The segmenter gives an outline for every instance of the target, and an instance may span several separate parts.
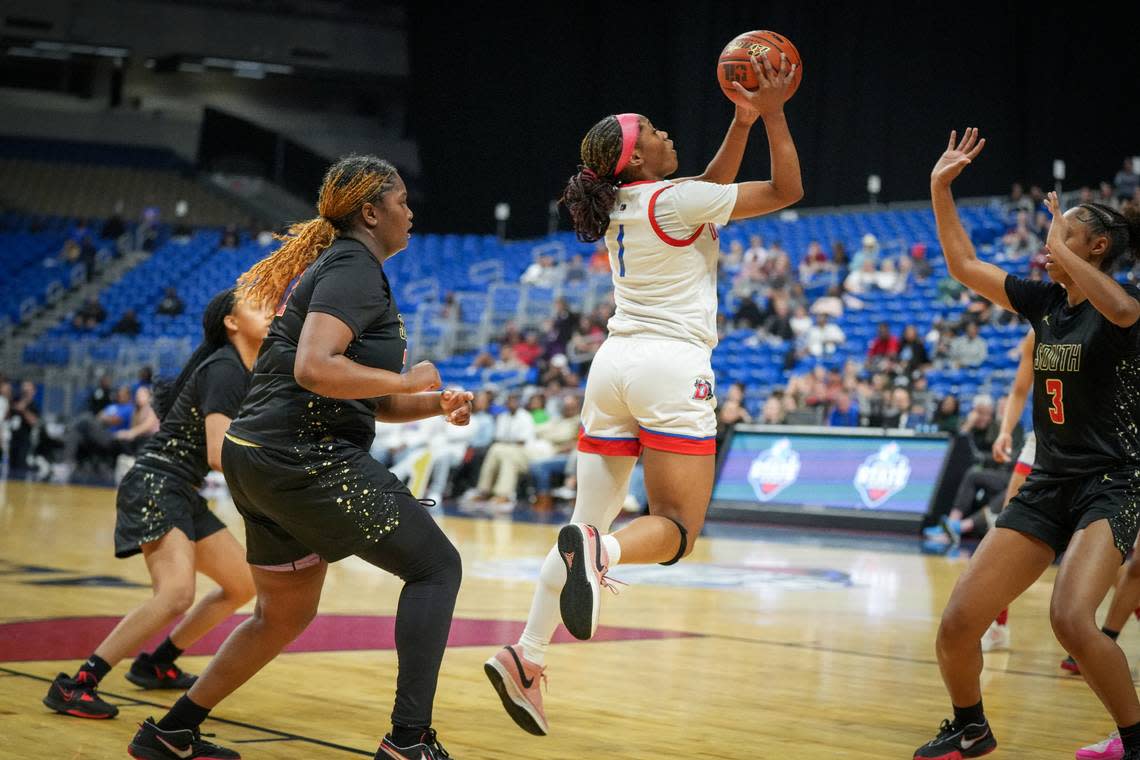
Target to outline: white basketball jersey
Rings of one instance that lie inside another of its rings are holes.
[[[719,254],[718,226],[726,224],[737,200],[737,184],[722,185],[700,181],[673,182],[664,180],[629,183],[619,188],[605,240],[612,268],[616,310],[608,325],[610,334],[628,336],[654,335],[699,343],[712,348],[717,344],[716,316],[717,310],[716,272]]]

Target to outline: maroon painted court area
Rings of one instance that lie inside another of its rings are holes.
[[[116,617],[77,617],[48,619],[0,624],[0,662],[83,659],[90,654],[120,620]],[[394,649],[394,616],[319,615],[302,635],[286,648],[286,652],[320,652]],[[516,641],[524,626],[522,622],[463,618],[453,620],[448,646],[496,646]],[[599,627],[593,641],[659,640],[695,636],[683,632],[630,628]],[[249,616],[233,616],[209,633],[186,652],[191,655],[209,655],[215,652],[230,632]],[[553,643],[569,643],[577,641],[560,626],[554,636]],[[149,648],[156,645],[166,636],[166,631],[147,644]]]

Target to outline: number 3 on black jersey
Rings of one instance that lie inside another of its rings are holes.
[[[1045,384],[1045,388],[1052,401],[1049,411],[1050,418],[1054,424],[1063,425],[1065,422],[1065,417],[1063,401],[1063,382],[1059,379],[1046,379]]]

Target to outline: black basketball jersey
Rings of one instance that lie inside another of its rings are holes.
[[[1065,288],[1055,283],[1038,282],[1007,276],[1005,290],[1013,308],[1029,320],[1035,332],[1033,416],[1037,442],[1036,469],[1052,475],[1078,477],[1099,474],[1110,469],[1140,465],[1140,322],[1124,329],[1111,323],[1087,300],[1070,308]],[[1140,289],[1125,284],[1128,293],[1140,301]]]
[[[210,414],[219,413],[231,419],[236,416],[249,386],[250,375],[236,349],[228,343],[208,356],[189,378],[162,421],[158,432],[146,442],[137,459],[140,465],[179,476],[196,488],[203,480],[209,469],[206,448],[205,418]]]
[[[317,395],[301,387],[295,380],[294,367],[301,330],[308,312],[328,313],[348,325],[354,337],[343,353],[349,359],[365,366],[401,372],[406,355],[406,332],[382,266],[362,242],[340,237],[300,276],[273,323],[259,353],[249,393],[230,429],[233,435],[260,445],[284,449],[328,439],[342,439],[367,449],[374,436],[377,399],[340,400]]]

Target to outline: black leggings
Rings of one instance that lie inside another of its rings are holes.
[[[399,525],[391,534],[357,555],[371,564],[400,577],[406,583],[400,596],[395,625],[395,641],[398,658],[398,677],[392,724],[398,727],[427,727],[431,725],[433,705],[440,667],[446,646],[456,599],[462,578],[462,567],[459,553],[425,508],[408,494],[395,494],[399,509]]]

